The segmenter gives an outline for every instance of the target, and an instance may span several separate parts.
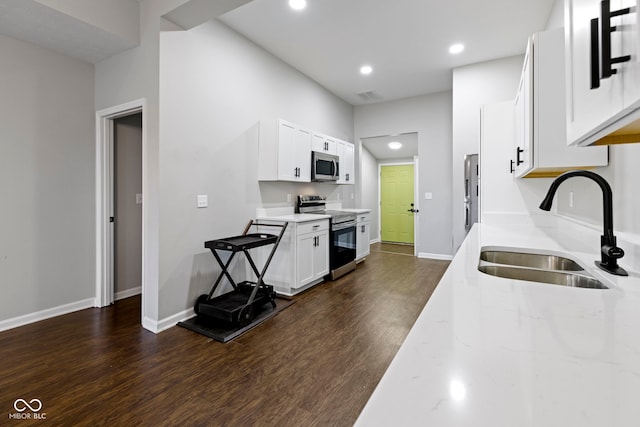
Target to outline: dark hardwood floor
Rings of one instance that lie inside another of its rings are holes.
[[[352,273],[336,281],[323,283],[296,297],[295,303],[274,317],[231,342],[223,344],[183,328],[175,327],[156,335],[140,327],[140,297],[129,298],[104,309],[88,309],[0,333],[0,420],[0,424],[75,426],[113,425],[175,426],[348,426],[353,424],[447,267],[449,262],[428,260],[373,250],[371,255]],[[12,420],[7,418],[15,411],[13,405],[17,398],[41,400],[46,421]]]
[[[414,245],[410,244],[402,244],[383,242],[379,242],[371,245],[370,250],[376,252],[385,252],[399,254],[403,254],[411,256],[414,256]]]

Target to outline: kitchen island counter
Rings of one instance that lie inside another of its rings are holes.
[[[599,257],[599,232],[565,222],[561,225],[543,228],[532,225],[505,226],[475,224],[360,415],[356,425],[363,426],[409,425],[432,426],[640,426],[640,275],[637,268],[637,246],[623,247],[628,253],[619,263],[629,272],[629,277],[612,276],[596,268],[593,261]],[[607,290],[577,288],[494,277],[478,271],[479,252],[484,245],[549,250],[568,254],[582,263],[592,275],[608,286]]]

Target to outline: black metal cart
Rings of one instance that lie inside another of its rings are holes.
[[[197,299],[194,308],[195,313],[199,316],[203,316],[245,326],[251,323],[257,313],[265,304],[270,302],[274,309],[276,295],[272,286],[265,284],[263,278],[286,229],[288,223],[278,224],[263,224],[250,220],[242,235],[207,241],[203,245],[209,249],[222,269],[209,294],[200,295]],[[228,271],[234,257],[237,252],[243,252],[257,278],[255,282],[251,281],[235,282]],[[261,271],[259,271],[248,250],[270,244],[274,245]],[[248,233],[252,226],[281,227],[280,234],[256,233]],[[212,297],[224,277],[226,277],[232,286],[234,290],[218,296]],[[224,262],[217,251],[226,251],[230,252],[228,259]]]

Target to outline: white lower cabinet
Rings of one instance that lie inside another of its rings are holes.
[[[293,295],[309,287],[322,281],[329,272],[329,219],[324,219],[297,223],[290,222],[268,268],[264,280],[266,284],[274,286],[276,292],[286,295]],[[260,261],[263,263],[268,255],[267,249],[260,252]],[[265,227],[260,230],[266,232],[273,232]],[[260,220],[261,224],[270,222]]]
[[[315,280],[323,278],[329,271],[329,263],[328,232],[322,231],[297,236],[297,279],[294,287],[297,289]]]
[[[358,214],[357,218],[356,241],[356,262],[363,261],[366,256],[370,254],[370,213],[364,213],[362,214]]]

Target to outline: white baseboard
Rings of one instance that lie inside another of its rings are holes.
[[[128,289],[118,292],[116,292],[114,296],[114,300],[116,301],[127,298],[133,296],[138,295],[142,293],[142,288],[140,287],[136,287],[134,288]]]
[[[142,322],[142,326],[146,329],[156,334],[175,326],[178,322],[183,321],[195,316],[194,308],[190,308],[163,319],[155,321],[147,317],[143,318]]]
[[[95,307],[95,298],[90,298],[85,300],[75,302],[55,307],[24,315],[1,321],[0,322],[0,331],[7,330],[44,320],[54,317],[85,309]]]
[[[381,242],[381,239],[379,238],[375,239],[370,240],[370,244],[379,243]]]
[[[453,259],[453,255],[440,254],[424,253],[420,252],[422,253],[418,253],[418,258],[432,259],[437,260],[445,260],[449,261]]]

